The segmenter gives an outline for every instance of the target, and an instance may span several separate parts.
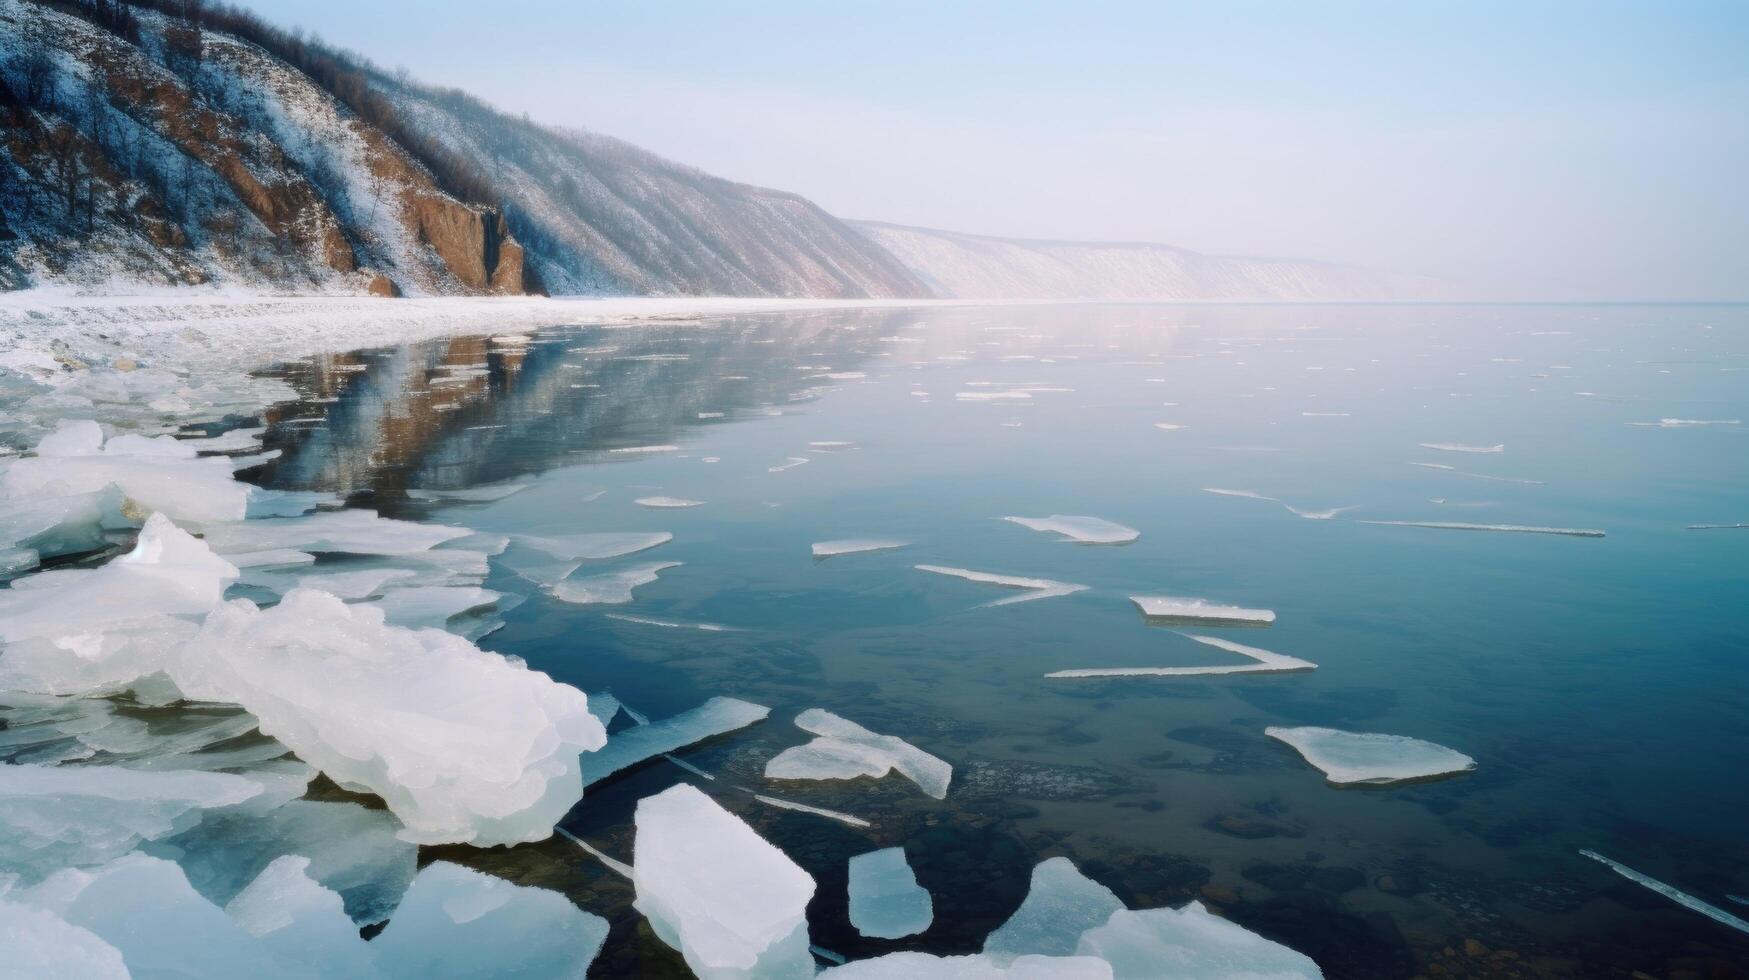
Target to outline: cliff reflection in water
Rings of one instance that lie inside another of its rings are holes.
[[[685,442],[685,431],[808,398],[869,358],[884,334],[902,328],[915,316],[898,310],[883,317],[832,315],[748,317],[707,326],[664,324],[627,327],[562,327],[525,335],[469,337],[313,358],[271,369],[304,396],[267,412],[266,445],[282,454],[256,474],[259,482],[273,487],[334,491],[346,496],[370,491],[379,507],[391,507],[410,488],[446,489],[486,484],[585,459],[605,461],[638,455],[612,451]]]

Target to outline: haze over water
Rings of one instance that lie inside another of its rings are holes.
[[[1244,926],[1313,956],[1329,976],[1406,977],[1438,963],[1479,970],[1463,940],[1515,955],[1484,959],[1501,976],[1535,957],[1667,974],[1679,960],[1749,963],[1749,940],[1630,883],[1577,853],[1590,848],[1723,908],[1749,891],[1745,600],[1749,598],[1749,528],[1749,508],[1749,309],[1735,306],[1078,306],[846,312],[537,333],[527,345],[462,340],[287,364],[280,371],[309,397],[271,412],[267,444],[286,452],[259,477],[273,487],[342,490],[390,514],[515,535],[666,530],[675,540],[647,553],[584,566],[576,578],[650,561],[677,562],[623,605],[566,604],[500,563],[488,586],[527,597],[481,645],[659,718],[721,693],[773,707],[770,720],[679,756],[732,782],[871,820],[868,831],[762,805],[660,760],[592,787],[564,827],[626,860],[634,801],[679,780],[698,782],[820,881],[809,919],[814,943],[856,957],[901,948],[967,953],[1015,908],[1037,861],[1062,853],[1137,908],[1201,900]],[[807,737],[790,719],[819,706],[940,756],[956,768],[948,799],[937,803],[898,780],[766,783],[764,760]],[[676,962],[638,923],[628,887],[562,841],[505,852],[445,847],[443,857],[565,892],[615,923],[599,970],[664,971]],[[1414,736],[1468,753],[1478,769],[1443,781],[1341,791],[1263,729],[1297,724]],[[935,926],[909,941],[862,940],[845,920],[844,863],[851,855],[899,843],[935,900]],[[1307,659],[1316,670],[1272,675],[1050,679],[1053,670],[1241,663],[1178,629]],[[1268,628],[1162,627],[1144,622],[1130,595],[1191,596],[1276,612]],[[1093,515],[1140,531],[1128,545],[1073,545],[999,518]],[[1087,585],[1073,594],[990,607],[1013,591],[916,569],[922,564]],[[405,494],[509,481],[529,486],[497,502],[443,506]],[[905,548],[815,560],[811,543],[855,537],[909,542]],[[1604,538],[1412,526],[1431,522],[1604,531]],[[651,496],[703,501],[681,510],[636,504]]]

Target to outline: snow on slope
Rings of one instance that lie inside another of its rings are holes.
[[[1299,260],[1212,256],[1164,245],[1144,243],[1105,243],[1006,239],[864,221],[852,223],[926,281],[940,297],[994,299],[1086,299],[1307,300],[1436,298],[1441,285],[1429,279],[1385,274],[1345,266]]]

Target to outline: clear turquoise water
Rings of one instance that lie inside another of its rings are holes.
[[[901,948],[968,952],[1018,904],[1034,863],[1064,853],[1137,907],[1202,899],[1235,920],[1313,955],[1331,976],[1536,975],[1529,967],[1731,976],[1749,964],[1749,938],[1681,909],[1577,854],[1588,847],[1742,915],[1726,896],[1749,894],[1749,625],[1749,529],[1687,530],[1688,524],[1749,522],[1749,426],[1631,426],[1664,418],[1749,421],[1749,308],[1690,306],[1066,306],[875,311],[540,332],[523,353],[475,338],[284,365],[308,400],[275,409],[269,441],[287,454],[258,478],[274,485],[341,489],[389,514],[501,532],[672,531],[674,542],[629,561],[681,561],[626,606],[567,606],[498,571],[489,586],[530,596],[483,645],[659,717],[724,693],[772,706],[770,721],[682,754],[690,762],[753,785],[766,757],[806,738],[789,719],[817,705],[914,743],[956,765],[954,792],[937,804],[897,779],[769,786],[773,794],[870,818],[868,832],[764,806],[718,786],[705,786],[809,869],[822,886],[810,915],[815,942],[853,956]],[[1269,629],[1201,631],[1317,662],[1314,672],[1273,676],[1046,680],[1059,668],[1236,662],[1140,618],[1127,595],[1194,595],[1277,611]],[[1468,752],[1480,768],[1456,779],[1377,790],[1336,790],[1262,729],[1301,724],[1416,735]],[[443,856],[565,891],[616,924],[598,970],[660,974],[678,966],[630,910],[628,889],[559,841],[509,852],[447,850]],[[930,932],[897,943],[859,939],[845,919],[844,862],[851,854],[902,843],[938,910]],[[635,799],[689,776],[661,761],[594,788],[565,826],[625,859]],[[922,563],[1084,583],[1080,594],[989,609],[1005,591],[913,570]],[[1126,547],[1073,546],[995,518],[1089,513],[1141,530]],[[506,479],[531,487],[497,503],[432,508],[406,499],[405,487],[469,487]],[[1353,519],[1501,523],[1602,529],[1605,539],[1365,525]],[[855,536],[908,539],[903,550],[814,561],[810,542]],[[1207,487],[1254,491],[1303,509],[1354,506],[1331,521],[1300,519],[1279,503],[1205,493]],[[1039,389],[1022,401],[972,402],[955,396],[1019,383]],[[647,510],[632,500],[655,493],[707,501],[690,510]],[[735,627],[712,633],[611,619],[608,613]],[[431,383],[442,363],[488,365],[462,384]],[[1432,451],[1421,443],[1505,444],[1497,455]],[[1517,958],[1466,955],[1465,938]],[[659,443],[671,453],[610,453]]]

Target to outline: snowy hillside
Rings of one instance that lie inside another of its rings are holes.
[[[1367,300],[1437,298],[1443,287],[1432,279],[1384,274],[1352,267],[1299,260],[1212,256],[1164,245],[1145,243],[1102,243],[1006,239],[871,222],[852,223],[924,279],[937,295],[950,298],[1140,300],[1144,299]]]

